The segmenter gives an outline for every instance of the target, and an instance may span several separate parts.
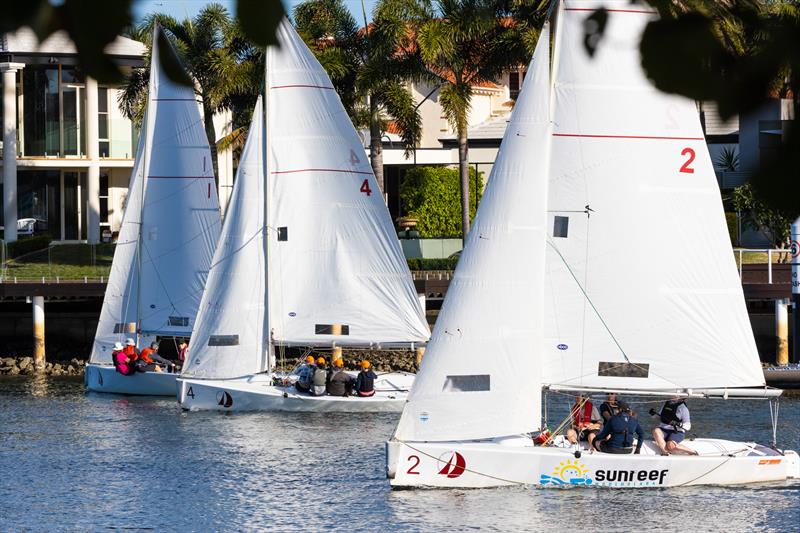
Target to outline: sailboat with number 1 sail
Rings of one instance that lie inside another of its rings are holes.
[[[128,338],[141,348],[159,339],[170,341],[191,336],[211,259],[220,231],[220,214],[209,145],[193,88],[176,83],[169,79],[161,66],[159,54],[175,54],[160,28],[156,27],[153,38],[147,108],[130,182],[127,200],[90,360],[86,368],[85,381],[88,390],[126,394],[175,396],[176,373],[145,371],[123,376],[112,363],[112,352],[116,343],[126,344]]]
[[[559,2],[554,21],[552,62],[549,25],[543,30],[488,185],[418,375],[393,438],[387,444],[387,474],[394,487],[485,487],[507,485],[561,485],[638,487],[749,483],[800,477],[800,462],[795,452],[749,442],[702,438],[682,442],[694,455],[664,455],[652,441],[643,440],[640,454],[612,454],[534,443],[531,435],[543,428],[542,389],[673,397],[774,398],[782,391],[766,388],[727,234],[719,193],[694,102],[658,92],[644,77],[637,48],[645,24],[657,15],[650,9],[624,0]],[[585,16],[602,6],[609,13],[602,43],[592,59],[583,46]]]
[[[346,347],[355,349],[412,348],[427,342],[429,330],[407,266],[388,213],[360,141],[326,73],[286,19],[276,33],[280,45],[266,50],[266,109],[256,106],[238,177],[209,276],[188,361],[179,380],[179,401],[185,409],[324,411],[400,411],[414,375],[399,373],[378,375],[374,397],[312,396],[285,385],[274,372],[280,351],[290,347],[326,351]]]

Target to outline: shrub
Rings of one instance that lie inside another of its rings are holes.
[[[458,261],[458,257],[450,257],[448,258],[421,258],[407,259],[410,270],[424,271],[425,270],[454,270]]]
[[[459,172],[457,168],[437,167],[416,167],[408,170],[400,187],[400,197],[403,213],[419,219],[417,227],[421,238],[444,237],[461,237],[461,208]],[[476,170],[470,167],[470,219],[474,218],[476,207]],[[479,189],[483,189],[483,173],[477,173]]]
[[[7,244],[8,259],[16,258],[29,253],[47,248],[52,240],[52,236],[48,234],[42,234],[25,238]]]
[[[731,242],[734,246],[738,246],[737,223],[737,217],[736,213],[732,212],[726,212],[725,214],[727,226]]]

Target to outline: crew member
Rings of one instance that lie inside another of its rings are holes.
[[[572,422],[572,427],[567,431],[566,436],[569,442],[573,444],[577,444],[579,440],[588,442],[591,447],[598,431],[600,430],[602,418],[597,409],[589,399],[588,395],[579,394],[571,410]]]
[[[367,360],[362,360],[360,364],[361,370],[356,379],[355,389],[359,397],[372,397],[375,393],[374,386],[374,382],[377,376],[371,368],[371,363]]]
[[[315,359],[312,355],[308,355],[305,361],[298,370],[298,378],[294,385],[296,389],[301,392],[310,392],[315,366]]]
[[[327,391],[330,396],[348,396],[352,393],[354,378],[344,371],[344,364],[342,359],[335,359],[332,364],[332,372],[327,384]]]
[[[634,451],[633,444],[633,435],[637,435],[637,442],[634,453],[639,454],[644,438],[644,432],[638,420],[631,414],[629,406],[623,401],[618,402],[618,413],[612,416],[604,425],[602,430],[596,437],[594,441],[595,448],[605,453],[622,454],[629,454]]]
[[[599,411],[603,419],[604,423],[606,422],[618,412],[618,408],[617,399],[616,393],[611,392],[606,395],[606,400],[601,405]]]
[[[135,370],[135,366],[133,362],[125,352],[125,348],[121,342],[115,342],[114,348],[112,352],[112,362],[116,371],[123,375],[131,375]]]
[[[324,396],[326,393],[327,377],[326,360],[322,357],[318,357],[316,367],[314,370],[312,378],[312,387],[311,391],[314,396]]]
[[[691,429],[690,414],[685,402],[680,396],[676,396],[664,403],[660,413],[656,413],[654,409],[649,410],[650,415],[659,417],[660,423],[652,432],[655,441],[660,450],[662,455],[676,454],[699,455],[695,451],[682,444],[686,431]]]

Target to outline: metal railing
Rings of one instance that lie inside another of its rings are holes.
[[[453,275],[453,271],[447,270],[441,270],[419,271],[411,271],[413,281],[414,280],[437,280],[441,281],[443,280],[450,281]]]
[[[760,261],[748,264],[767,264],[767,284],[773,284],[773,263],[791,253],[789,249],[766,249],[744,248],[734,248],[734,254],[736,255],[740,280],[743,279],[744,254],[766,254],[766,263]],[[779,263],[777,264],[786,264],[786,262]]]

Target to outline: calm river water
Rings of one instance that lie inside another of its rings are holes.
[[[203,531],[316,531],[320,530],[445,531],[475,530],[626,531],[800,531],[800,481],[730,488],[707,487],[672,489],[610,490],[517,488],[461,491],[391,491],[384,476],[383,442],[393,431],[397,416],[182,413],[173,400],[85,394],[81,380],[50,378],[0,378],[0,531],[106,531],[110,530]],[[697,434],[770,441],[769,405],[760,401],[694,401],[690,405]],[[779,443],[800,449],[800,396],[782,399]],[[567,411],[567,397],[549,398],[552,418]],[[645,413],[650,405],[633,406]]]

